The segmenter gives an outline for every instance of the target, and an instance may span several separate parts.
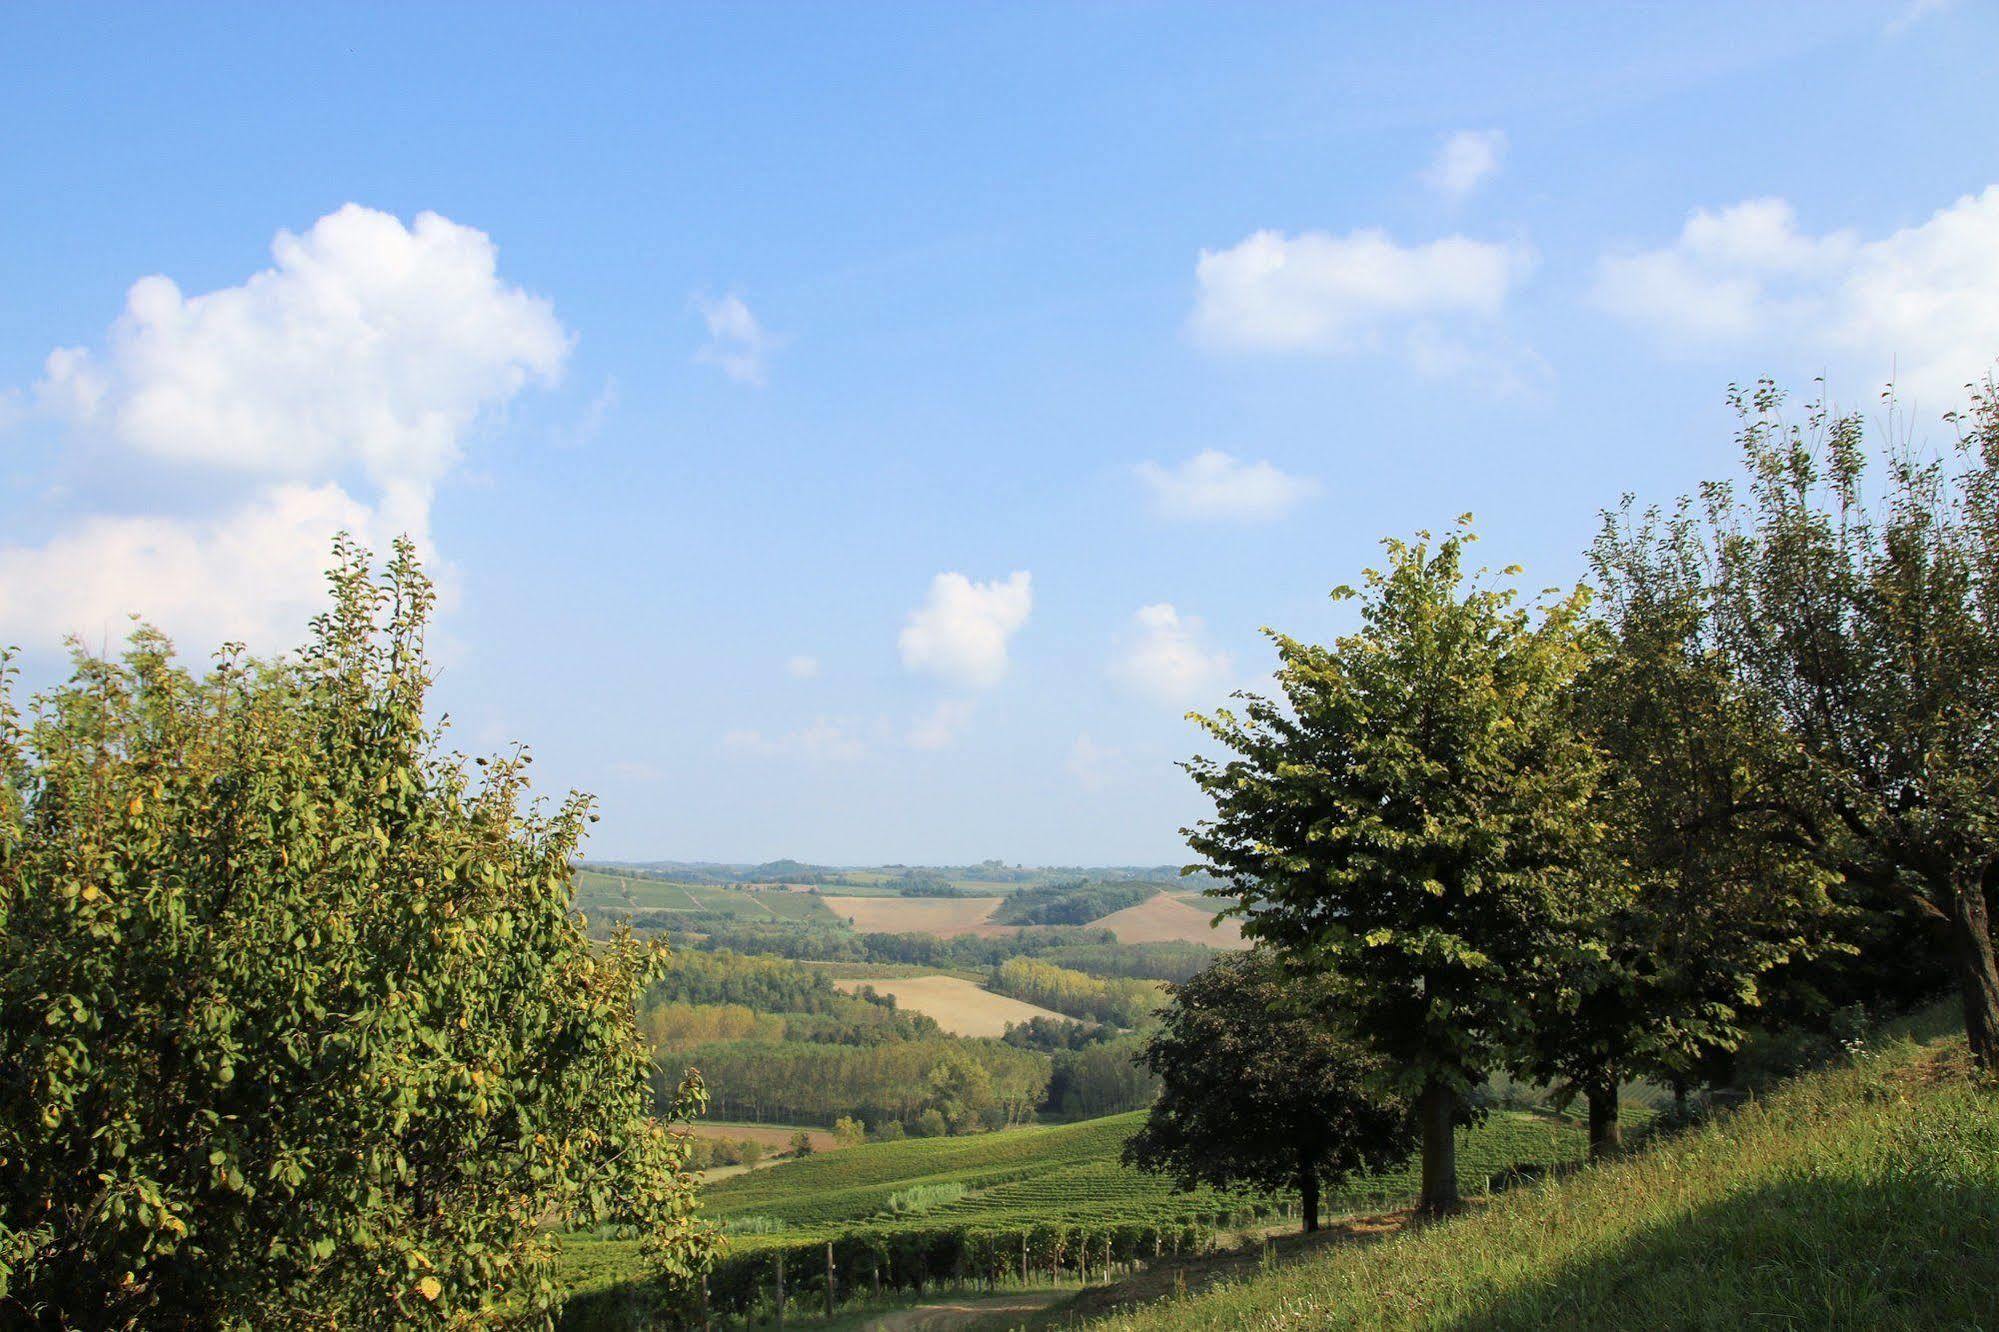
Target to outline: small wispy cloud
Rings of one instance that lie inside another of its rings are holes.
[[[867,755],[867,744],[850,724],[841,721],[821,718],[800,729],[775,735],[751,728],[731,730],[723,736],[722,747],[732,752],[763,756],[801,757],[829,761],[855,761]]]
[[[1452,201],[1464,199],[1500,170],[1507,145],[1507,137],[1503,131],[1493,130],[1459,130],[1447,136],[1429,166],[1422,174],[1423,183],[1434,192]]]
[[[696,295],[694,303],[706,326],[709,341],[696,352],[696,361],[715,366],[735,382],[758,387],[766,384],[769,354],[778,346],[778,340],[766,330],[741,298],[732,293],[717,299]]]
[[[1220,450],[1205,450],[1171,468],[1149,460],[1133,469],[1149,491],[1156,511],[1165,518],[1205,521],[1249,521],[1279,518],[1320,489],[1316,480],[1285,473],[1266,461],[1246,462]]]

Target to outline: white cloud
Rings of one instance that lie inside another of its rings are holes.
[[[764,329],[743,300],[732,293],[717,300],[698,295],[693,300],[705,323],[710,340],[695,354],[698,361],[716,366],[731,379],[747,385],[761,386],[766,382],[768,357],[778,342]]]
[[[804,654],[790,657],[786,664],[786,671],[793,679],[804,680],[814,678],[820,673],[820,663],[816,657]]]
[[[1343,236],[1313,231],[1290,237],[1274,231],[1258,231],[1228,250],[1202,252],[1197,265],[1198,296],[1189,327],[1198,341],[1218,351],[1346,355],[1383,353],[1407,356],[1421,373],[1439,362],[1416,353],[1441,341],[1488,340],[1510,294],[1534,264],[1527,248],[1452,235],[1425,244],[1403,245],[1379,229],[1362,229]]]
[[[1800,230],[1793,207],[1773,197],[1691,214],[1674,243],[1654,250],[1604,257],[1599,264],[1594,296],[1604,308],[1651,331],[1664,343],[1684,352],[1740,354],[1744,349],[1817,363],[1799,368],[1818,369],[1828,360],[1855,372],[1886,378],[1892,364],[1902,390],[1949,404],[1965,384],[1991,371],[1999,349],[1999,184],[1940,209],[1923,223],[1871,241],[1845,230],[1815,235]]]
[[[499,280],[496,247],[483,233],[425,212],[410,227],[388,214],[348,204],[297,235],[281,230],[271,247],[275,265],[234,286],[189,298],[167,276],[150,276],[135,282],[101,352],[62,347],[49,355],[41,396],[82,428],[102,431],[120,445],[172,463],[199,463],[288,478],[324,476],[354,464],[378,487],[429,486],[458,459],[461,439],[481,416],[505,403],[532,379],[552,380],[561,368],[571,342],[547,303]]]
[[[1169,602],[1144,606],[1133,616],[1139,632],[1111,669],[1114,677],[1139,694],[1165,706],[1180,708],[1219,702],[1234,668],[1229,654],[1208,644],[1203,623],[1198,617],[1181,615]]]
[[[122,640],[134,612],[180,637],[189,648],[203,655],[224,640],[266,647],[288,647],[299,642],[310,618],[326,604],[325,571],[335,533],[345,529],[380,550],[397,534],[383,528],[380,516],[331,483],[315,487],[283,482],[236,510],[205,521],[178,517],[92,516],[40,547],[0,546],[0,622],[14,640],[52,646],[66,634],[78,634],[92,648]]]
[[[1316,480],[1287,474],[1266,461],[1246,463],[1221,450],[1204,450],[1171,469],[1149,460],[1134,469],[1150,491],[1156,510],[1163,516],[1176,519],[1211,520],[1253,520],[1279,517],[1319,490]]]
[[[723,738],[723,747],[736,752],[764,756],[787,756],[833,761],[855,761],[867,755],[866,743],[848,723],[819,717],[807,727],[771,737],[756,729],[730,730]]]
[[[949,747],[970,721],[973,711],[970,701],[956,699],[945,699],[939,701],[931,711],[917,720],[908,732],[907,741],[911,747],[924,750],[935,750]]]
[[[1005,674],[1009,639],[1027,622],[1032,606],[1031,579],[1027,571],[1016,571],[1003,581],[974,582],[958,572],[940,573],[933,578],[925,603],[910,614],[897,642],[905,667],[964,687],[991,687]]]
[[[1453,201],[1464,198],[1498,171],[1507,146],[1507,138],[1502,130],[1471,131],[1462,129],[1447,136],[1422,178],[1425,186]]]
[[[184,638],[238,637],[263,650],[291,646],[326,595],[322,576],[334,532],[345,528],[377,550],[407,533],[425,550],[434,489],[460,458],[465,438],[528,384],[557,377],[572,341],[547,304],[498,278],[495,246],[483,233],[427,212],[407,226],[393,216],[349,203],[298,235],[281,231],[271,245],[274,264],[237,285],[189,297],[163,275],[139,279],[100,348],[57,348],[48,355],[37,401],[70,427],[72,442],[88,441],[176,468],[258,477],[261,489],[225,510],[197,516],[86,515],[42,547],[0,546],[0,613],[24,637],[95,632],[132,611]]]
[[[1896,15],[1885,25],[1884,32],[1891,37],[1898,37],[1925,18],[1948,11],[1955,7],[1955,0],[1907,0]]]
[[[1065,769],[1083,788],[1094,791],[1103,789],[1110,784],[1121,755],[1117,749],[1098,744],[1086,732],[1077,736],[1065,761]]]

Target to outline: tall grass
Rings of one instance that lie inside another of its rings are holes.
[[[1611,1164],[1507,1193],[1470,1214],[1373,1243],[1336,1244],[1287,1269],[1198,1296],[1167,1301],[1100,1324],[1114,1330],[1454,1327],[1485,1328],[1999,1327],[1999,1091],[1967,1079],[1960,1042],[1898,1038],[1849,1065],[1809,1075],[1706,1126]]]

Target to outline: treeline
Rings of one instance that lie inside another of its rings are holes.
[[[945,939],[930,934],[858,933],[833,927],[817,928],[773,922],[718,921],[698,939],[679,934],[669,935],[677,954],[701,949],[752,953],[802,961],[830,961],[925,966],[945,970],[990,969],[1013,957],[1038,955],[1063,947],[1085,945],[1116,946],[1116,937],[1107,930],[1066,927],[1037,927],[994,937],[957,936]]]
[[[1147,1019],[1165,999],[1159,987],[1150,981],[1100,978],[1030,958],[1020,957],[1007,960],[993,971],[990,987],[997,992],[1073,1017],[1123,1027],[1136,1026]]]
[[[852,1116],[878,1135],[890,1122],[909,1133],[962,1133],[1029,1122],[1046,1099],[1051,1070],[1048,1056],[995,1041],[935,1037],[868,1046],[732,1041],[695,1047],[671,1064],[662,1064],[656,1084],[663,1099],[678,1085],[681,1064],[698,1069],[708,1089],[711,1113],[724,1118],[833,1125],[841,1116]]]
[[[1138,943],[1082,943],[1061,945],[1036,954],[1041,960],[1098,977],[1159,980],[1177,984],[1188,980],[1212,963],[1222,951],[1201,942],[1159,941]]]
[[[1056,1051],[1051,1057],[1050,1077],[1043,1101],[1043,1110],[1067,1119],[1091,1118],[1145,1108],[1152,1103],[1160,1088],[1160,1078],[1142,1061],[1146,1038],[1138,1035],[1116,1035],[1107,1040],[1085,1043],[1077,1048]]]
[[[1078,881],[1022,889],[1008,896],[995,911],[992,918],[997,923],[1021,925],[1085,925],[1102,917],[1145,901],[1159,890],[1155,884],[1094,881]]]
[[[1387,560],[1365,574],[1357,629],[1327,645],[1275,633],[1280,693],[1199,719],[1225,754],[1187,765],[1215,808],[1189,843],[1241,898],[1244,933],[1266,945],[1289,993],[1324,997],[1327,1025],[1309,1036],[1339,1054],[1339,1106],[1421,1129],[1424,1206],[1455,1206],[1454,1132],[1483,1076],[1500,1069],[1585,1102],[1594,1153],[1618,1149],[1618,1087],[1642,1076],[1685,1090],[1717,1076],[1758,1027],[1833,1027],[1835,1001],[1881,1008],[1956,982],[1973,1064],[1999,1067],[1999,983],[1987,899],[1999,877],[1999,395],[1990,382],[1953,421],[1959,439],[1934,454],[1907,444],[1889,404],[1887,440],[1872,440],[1866,419],[1813,404],[1794,422],[1772,383],[1733,391],[1744,479],[1713,483],[1667,509],[1625,504],[1607,515],[1589,555],[1593,583],[1523,606],[1506,579],[1469,564],[1470,529],[1386,543]],[[1182,1125],[1199,1125],[1211,1087],[1219,1125],[1242,1123],[1240,1069],[1220,1068],[1175,1088],[1176,1070],[1208,1062],[1212,1040],[1155,1043]],[[1167,1028],[1192,1031],[1201,1015],[1182,990]],[[1177,1154],[1184,1169],[1216,1155],[1194,1134]],[[1275,1097],[1296,1085],[1280,1071],[1267,1080]]]
[[[732,953],[686,950],[675,953],[640,1005],[639,1026],[656,1051],[677,1051],[716,1041],[751,1040],[861,1045],[941,1037],[939,1024],[926,1015],[897,1008],[892,997],[865,990],[859,994],[842,993],[825,975],[785,960]]]

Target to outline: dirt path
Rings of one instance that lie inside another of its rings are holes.
[[[971,1328],[1012,1326],[1010,1319],[1037,1314],[1070,1297],[1072,1291],[1052,1289],[1043,1291],[1026,1291],[983,1297],[967,1297],[885,1313],[860,1325],[862,1332],[966,1332]]]

